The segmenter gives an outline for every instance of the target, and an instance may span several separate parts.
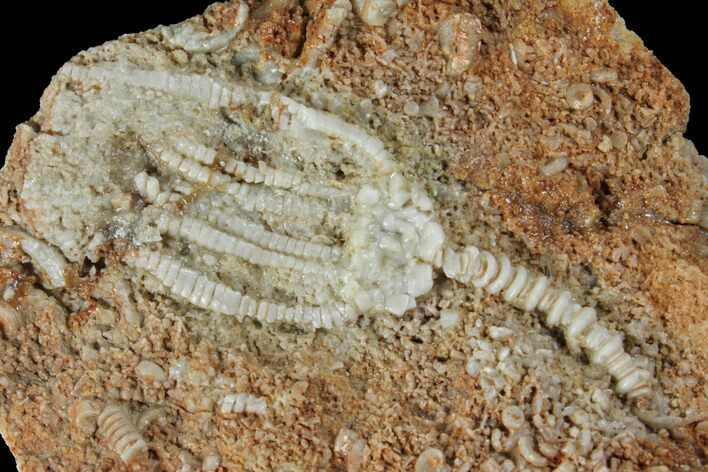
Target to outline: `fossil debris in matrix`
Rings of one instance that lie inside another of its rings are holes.
[[[43,97],[34,126],[20,124],[3,173],[1,248],[3,294],[0,317],[6,358],[19,360],[22,343],[51,339],[49,354],[67,365],[53,391],[33,395],[61,411],[56,428],[72,432],[73,440],[92,442],[81,463],[103,466],[272,470],[296,456],[293,466],[399,468],[435,470],[524,467],[576,467],[638,461],[608,446],[615,423],[634,432],[631,440],[644,441],[648,430],[706,427],[696,404],[679,411],[658,376],[661,357],[650,332],[629,321],[626,305],[607,303],[624,287],[607,275],[608,288],[585,288],[563,271],[549,271],[542,261],[568,267],[569,256],[519,233],[512,213],[500,212],[520,193],[509,180],[501,203],[473,177],[465,178],[478,140],[494,125],[478,128],[488,81],[482,61],[514,68],[503,77],[530,72],[535,58],[518,38],[494,53],[489,6],[431,5],[416,2],[334,0],[305,2],[215,3],[201,17],[124,38],[78,55],[59,70]],[[455,433],[425,440],[427,429],[404,414],[397,420],[390,418],[392,375],[426,419],[454,410],[456,429],[470,418],[486,417],[473,436],[488,438],[484,446]],[[615,69],[595,67],[586,82],[578,79],[552,89],[567,113],[591,113],[609,97],[600,85],[619,80]],[[562,178],[580,165],[574,156],[553,151],[539,166],[513,170],[527,182]],[[413,443],[385,453],[374,432],[350,429],[370,421],[386,430],[390,422],[407,421]],[[423,60],[423,44],[432,52],[439,79],[423,76],[414,86],[401,63]],[[63,452],[49,458],[26,459],[28,467],[72,463]],[[599,138],[595,151],[622,147],[618,132]],[[11,435],[27,418],[14,412],[0,426]],[[447,386],[447,395],[415,389],[427,382]],[[295,430],[312,451],[292,453]],[[469,108],[474,124],[453,115],[460,106]],[[548,368],[567,371],[567,381],[548,373]],[[518,387],[525,391],[516,404],[509,392]],[[593,430],[587,415],[593,415],[605,430]],[[485,448],[488,459],[480,462],[473,454]],[[388,41],[381,56],[367,55]],[[612,12],[607,5],[583,6]],[[11,375],[2,385],[15,389]]]

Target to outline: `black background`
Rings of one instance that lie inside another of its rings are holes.
[[[15,126],[31,117],[38,109],[40,95],[60,66],[79,51],[115,38],[121,34],[142,31],[158,24],[171,24],[203,11],[212,1],[123,0],[119,2],[82,1],[64,2],[7,2],[0,10],[2,22],[0,27],[2,98],[0,102],[0,153],[3,157],[11,142]],[[626,21],[628,27],[639,35],[645,43],[685,86],[691,97],[692,108],[687,137],[693,140],[700,152],[707,153],[705,128],[708,118],[707,95],[703,73],[706,41],[701,2],[680,1],[669,3],[662,1],[609,0]],[[15,465],[4,442],[0,440],[0,471]]]

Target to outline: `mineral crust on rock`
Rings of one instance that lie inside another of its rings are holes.
[[[418,471],[605,470],[698,470],[704,466],[708,428],[705,379],[708,285],[706,251],[708,163],[682,135],[688,118],[688,94],[605,2],[585,0],[435,2],[322,0],[249,2],[239,0],[211,5],[201,16],[113,41],[78,54],[58,71],[43,95],[39,113],[18,127],[0,178],[0,430],[22,470],[414,470]]]

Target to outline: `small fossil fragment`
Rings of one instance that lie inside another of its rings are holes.
[[[22,322],[21,316],[16,309],[4,302],[0,300],[0,332],[5,339],[12,339]]]
[[[453,328],[457,326],[460,320],[460,315],[459,311],[451,309],[442,309],[439,316],[441,326],[446,329]]]
[[[480,369],[478,364],[475,359],[474,360],[472,357],[468,358],[466,364],[465,369],[468,375],[472,377],[476,377],[479,373]]]
[[[528,435],[522,435],[517,442],[517,449],[519,453],[524,460],[535,467],[543,467],[547,465],[548,461],[535,450],[532,437]]]
[[[590,76],[592,82],[598,83],[602,83],[611,82],[617,80],[618,76],[617,71],[611,69],[602,68],[591,71]]]
[[[49,288],[60,288],[65,286],[66,278],[67,262],[63,255],[54,247],[29,235],[22,231],[16,229],[4,228],[0,228],[0,235],[13,240],[31,259],[36,268],[40,271],[40,275],[45,279]],[[69,239],[64,241],[70,243]]]
[[[355,471],[361,470],[364,461],[369,452],[369,449],[365,440],[359,436],[356,432],[347,428],[341,428],[334,441],[334,453],[342,456],[346,465],[348,470]]]
[[[508,328],[495,326],[491,326],[488,331],[491,338],[497,340],[505,340],[509,339],[514,336],[514,331]]]
[[[138,365],[136,368],[136,373],[139,378],[148,383],[153,384],[157,383],[162,382],[167,378],[166,374],[162,368],[158,365],[151,361],[143,360]]]
[[[207,472],[215,471],[219,468],[221,461],[220,456],[216,453],[212,452],[203,458],[202,461],[201,470]]]
[[[523,425],[525,420],[524,414],[520,407],[514,405],[506,407],[502,412],[501,417],[502,422],[506,428],[511,431],[515,431],[520,429]]]
[[[220,32],[210,33],[195,31],[194,26],[190,23],[182,23],[173,27],[164,29],[164,34],[174,45],[182,48],[189,53],[199,53],[212,52],[225,48],[243,27],[248,17],[249,9],[247,3],[239,3],[237,13],[233,23],[230,28]]]
[[[445,463],[445,459],[443,453],[438,449],[434,448],[430,448],[421,453],[418,457],[415,463],[415,472],[439,472],[450,471],[449,467]]]
[[[236,394],[231,394],[223,396],[218,403],[219,413],[223,415],[239,414],[243,413],[248,414],[253,414],[261,416],[266,415],[267,407],[265,399],[260,397],[244,393],[240,393]]]
[[[104,436],[108,445],[120,458],[124,464],[128,465],[140,462],[146,459],[147,455],[147,445],[140,433],[132,423],[123,408],[114,404],[108,404],[100,414],[97,419],[99,429]]]
[[[371,26],[383,26],[391,16],[395,13],[397,9],[405,5],[410,0],[352,0],[354,10],[364,23]]]
[[[98,416],[101,411],[100,406],[97,402],[86,399],[75,401],[69,409],[69,414],[72,419],[72,425],[77,429],[89,432],[93,432],[96,427],[96,423]]]
[[[592,106],[594,99],[593,89],[589,84],[579,83],[575,83],[566,88],[566,99],[569,106],[575,110],[584,110]]]
[[[551,161],[546,164],[541,168],[541,172],[544,176],[548,177],[559,173],[566,169],[568,162],[568,158],[564,156],[555,159]]]
[[[448,61],[447,68],[447,73],[452,76],[458,76],[464,73],[470,66],[478,53],[481,40],[481,23],[474,15],[467,13],[452,13],[440,22],[438,29],[438,33],[441,49]]]

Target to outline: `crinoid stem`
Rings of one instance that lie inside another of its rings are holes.
[[[602,366],[611,374],[615,381],[615,390],[630,399],[635,399],[651,393],[651,373],[640,367],[632,357],[624,351],[621,335],[611,332],[597,320],[595,308],[581,306],[574,302],[569,291],[552,287],[547,277],[531,273],[521,266],[514,267],[506,255],[497,257],[472,245],[459,252],[446,248],[443,258],[443,269],[447,277],[479,288],[483,288],[492,294],[501,294],[503,300],[529,312],[535,310],[545,315],[544,321],[547,327],[562,330],[567,344],[573,350],[580,346],[585,350],[591,362]]]
[[[147,457],[148,450],[146,442],[140,433],[131,421],[126,411],[122,407],[112,404],[105,407],[97,419],[98,426],[108,445],[120,458],[124,464],[128,465],[141,462]]]
[[[267,411],[267,406],[266,401],[264,398],[245,393],[239,393],[235,394],[227,394],[220,399],[218,406],[218,410],[221,415],[226,416],[236,414],[249,414],[261,416],[265,416]]]

